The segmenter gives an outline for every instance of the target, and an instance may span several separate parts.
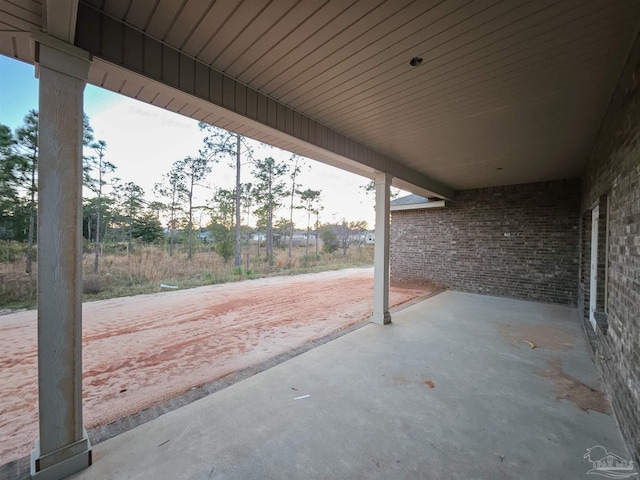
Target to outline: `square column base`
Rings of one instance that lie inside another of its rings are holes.
[[[83,439],[71,445],[66,446],[59,450],[45,456],[51,464],[43,469],[37,470],[36,466],[41,464],[43,459],[40,454],[40,447],[39,440],[36,440],[34,448],[31,453],[30,476],[32,479],[43,480],[61,480],[92,465],[92,453],[91,446],[86,433],[83,428],[84,434]]]
[[[376,323],[383,325],[390,324],[391,322],[391,316],[389,312],[385,312],[382,314],[378,313],[374,313],[371,318],[371,322]]]

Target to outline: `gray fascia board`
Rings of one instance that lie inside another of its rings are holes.
[[[440,200],[438,201],[433,201],[420,203],[399,205],[391,206],[391,211],[416,210],[420,209],[437,208],[441,208],[446,206],[446,200]]]

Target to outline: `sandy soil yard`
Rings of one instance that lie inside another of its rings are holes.
[[[366,319],[372,313],[373,269],[367,268],[255,280],[170,292],[87,303],[83,308],[83,387],[85,427],[90,428],[105,424],[238,370],[261,362],[290,349]],[[37,319],[35,310],[0,316],[0,465],[28,454],[37,435],[37,360],[36,353]],[[426,294],[424,290],[391,288],[390,306],[397,306]]]

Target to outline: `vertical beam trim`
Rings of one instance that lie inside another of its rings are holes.
[[[387,324],[391,322],[391,317],[389,311],[389,263],[390,241],[390,188],[392,176],[385,173],[374,176],[376,202],[375,209],[376,220],[375,231],[374,266],[374,300],[372,322],[383,324]]]
[[[82,172],[83,94],[90,66],[90,54],[42,33],[34,33],[36,74],[39,78],[39,105],[38,252],[38,375],[39,397],[39,436],[31,456],[31,476],[40,480],[55,480],[64,478],[91,465],[91,448],[82,420]]]

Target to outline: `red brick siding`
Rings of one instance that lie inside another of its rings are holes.
[[[570,180],[461,191],[448,207],[392,212],[391,243],[391,280],[393,284],[426,283],[469,292],[496,295],[551,303],[577,304],[577,295],[580,183],[576,179]]]
[[[636,461],[640,463],[640,142],[640,94],[638,87],[640,76],[640,42],[636,41],[603,123],[583,177],[583,187],[581,207],[584,234],[581,244],[580,304],[579,309],[590,337],[595,337],[594,346],[599,366],[621,428]],[[599,271],[606,267],[606,292],[598,287],[598,305],[605,307],[609,326],[606,337],[599,329],[594,332],[588,320],[591,208],[600,199],[600,215],[605,210],[608,222],[599,221],[599,228],[603,235],[599,235],[602,256],[599,255]]]

